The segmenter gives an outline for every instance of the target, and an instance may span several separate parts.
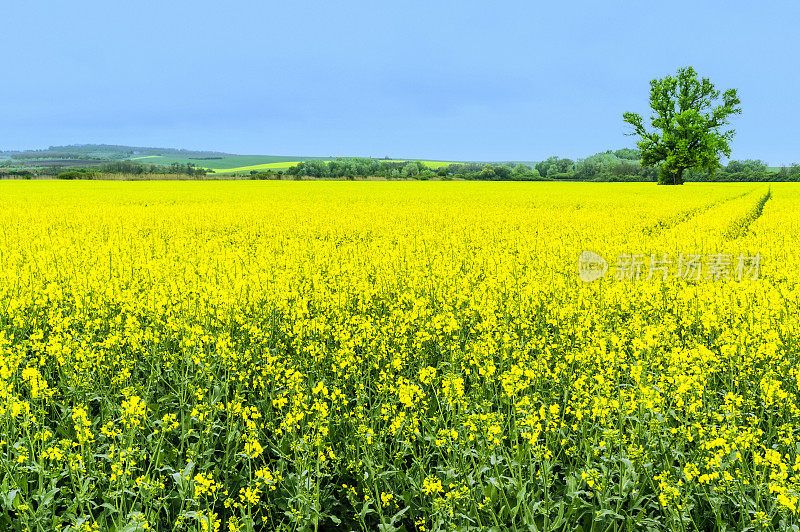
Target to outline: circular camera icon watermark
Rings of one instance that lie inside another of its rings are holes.
[[[591,251],[584,251],[579,255],[578,268],[578,275],[581,280],[588,283],[602,278],[608,270],[608,263],[603,257],[596,253]]]

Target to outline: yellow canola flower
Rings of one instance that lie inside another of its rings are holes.
[[[138,395],[133,395],[123,400],[121,405],[123,422],[127,428],[135,428],[140,426],[143,418],[147,415],[145,403]]]
[[[443,493],[444,491],[441,480],[436,477],[428,476],[423,481],[422,490],[424,494],[431,495],[435,495],[439,493]]]

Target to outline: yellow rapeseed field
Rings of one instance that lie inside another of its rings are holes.
[[[14,182],[0,183],[0,529],[17,531],[172,530],[356,530],[409,531],[480,530],[797,530],[800,490],[799,311],[800,184],[691,184],[681,187],[629,184],[410,182]],[[599,280],[582,281],[589,269]]]

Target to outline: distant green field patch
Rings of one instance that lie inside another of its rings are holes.
[[[169,165],[173,163],[185,164],[191,163],[198,167],[227,172],[235,171],[235,169],[266,164],[281,163],[287,168],[301,160],[312,159],[330,160],[330,158],[312,158],[293,156],[274,156],[252,155],[234,155],[236,156],[214,157],[190,157],[168,156],[148,156],[132,158],[131,160],[136,160],[146,164]]]
[[[284,170],[296,165],[302,161],[289,161],[287,162],[279,162],[253,165],[230,168],[214,168],[213,173],[226,173],[243,172],[255,170]]]
[[[214,173],[230,173],[245,172],[255,170],[285,170],[302,162],[298,160],[288,161],[259,164],[229,168],[222,168],[214,167]],[[441,167],[446,166],[453,163],[446,161],[414,161],[432,169],[437,169]],[[382,159],[378,162],[408,162],[411,160],[388,160]]]

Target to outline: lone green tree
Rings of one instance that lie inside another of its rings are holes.
[[[632,112],[623,113],[623,119],[634,128],[634,134],[641,137],[637,144],[641,152],[641,166],[659,166],[658,184],[683,184],[683,171],[692,168],[703,169],[712,175],[720,166],[720,155],[729,156],[731,152],[729,144],[735,133],[733,129],[721,131],[727,125],[730,115],[742,113],[736,89],[729,89],[721,94],[707,78],[699,79],[693,67],[679,69],[675,77],[667,76],[662,79],[655,79],[650,82],[650,105],[652,109],[651,124],[655,131],[649,132],[645,127],[641,116]]]

